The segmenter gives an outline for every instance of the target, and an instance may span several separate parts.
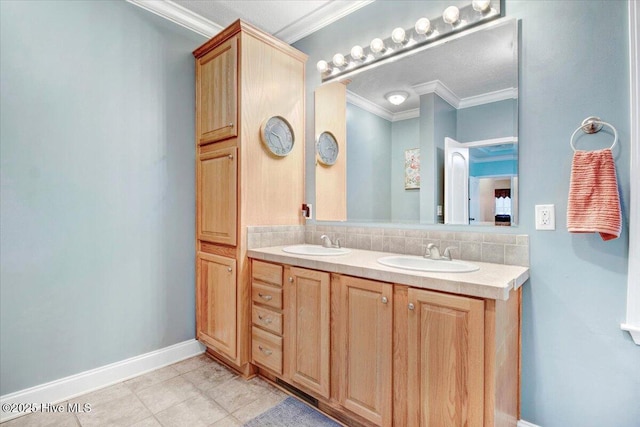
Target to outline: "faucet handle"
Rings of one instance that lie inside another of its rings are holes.
[[[421,245],[425,248],[425,252],[423,256],[426,258],[433,258],[432,249],[435,248],[437,249],[437,247],[434,243],[430,243],[426,245]]]
[[[451,250],[456,250],[459,248],[455,247],[447,247],[444,251],[442,257],[449,260],[453,260],[453,257],[451,253]]]
[[[341,243],[339,238],[336,238],[335,243],[333,246],[337,248],[341,248]]]
[[[333,245],[329,236],[323,234],[320,237],[322,244],[323,247],[329,248]]]

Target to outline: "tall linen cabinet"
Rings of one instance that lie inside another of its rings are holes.
[[[196,63],[196,335],[212,355],[244,374],[251,375],[251,303],[250,266],[247,257],[247,225],[302,225],[301,205],[304,197],[304,80],[306,55],[239,19],[193,52]],[[260,130],[266,119],[278,115],[290,123],[294,136],[293,150],[286,156],[273,155],[261,141]]]

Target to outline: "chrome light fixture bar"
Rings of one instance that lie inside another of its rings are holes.
[[[451,6],[445,9],[441,16],[431,19],[422,17],[417,20],[414,27],[406,29],[396,27],[388,38],[374,38],[368,46],[354,45],[349,54],[336,53],[330,62],[323,60],[318,61],[317,68],[321,75],[323,82],[327,82],[345,74],[399,54],[408,52],[416,48],[425,46],[452,35],[504,16],[504,0],[473,0],[469,5],[460,9],[455,6]]]

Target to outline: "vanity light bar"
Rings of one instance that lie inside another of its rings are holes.
[[[504,16],[504,0],[473,0],[469,5],[460,9],[453,5],[444,10],[442,16],[430,20],[423,17],[417,20],[414,27],[406,29],[398,27],[393,30],[390,36],[384,39],[380,38],[374,38],[368,46],[355,45],[348,54],[344,55],[340,53],[335,54],[330,62],[323,60],[318,61],[317,69],[321,74],[323,82],[329,81],[348,72],[367,66],[376,62],[440,40],[448,36]]]

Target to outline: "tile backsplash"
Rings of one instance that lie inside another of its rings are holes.
[[[334,241],[340,238],[341,246],[349,248],[417,255],[423,255],[427,244],[434,243],[442,250],[451,246],[454,258],[466,260],[510,265],[529,266],[529,235],[505,234],[474,232],[459,232],[439,230],[388,228],[380,227],[355,227],[347,225],[341,226],[307,225],[305,226],[256,226],[248,227],[248,248],[255,248],[306,243],[313,244],[320,244],[320,236],[326,234]]]
[[[284,226],[249,226],[247,230],[247,247],[251,249],[274,246],[300,244],[305,243],[305,225],[286,225]]]

